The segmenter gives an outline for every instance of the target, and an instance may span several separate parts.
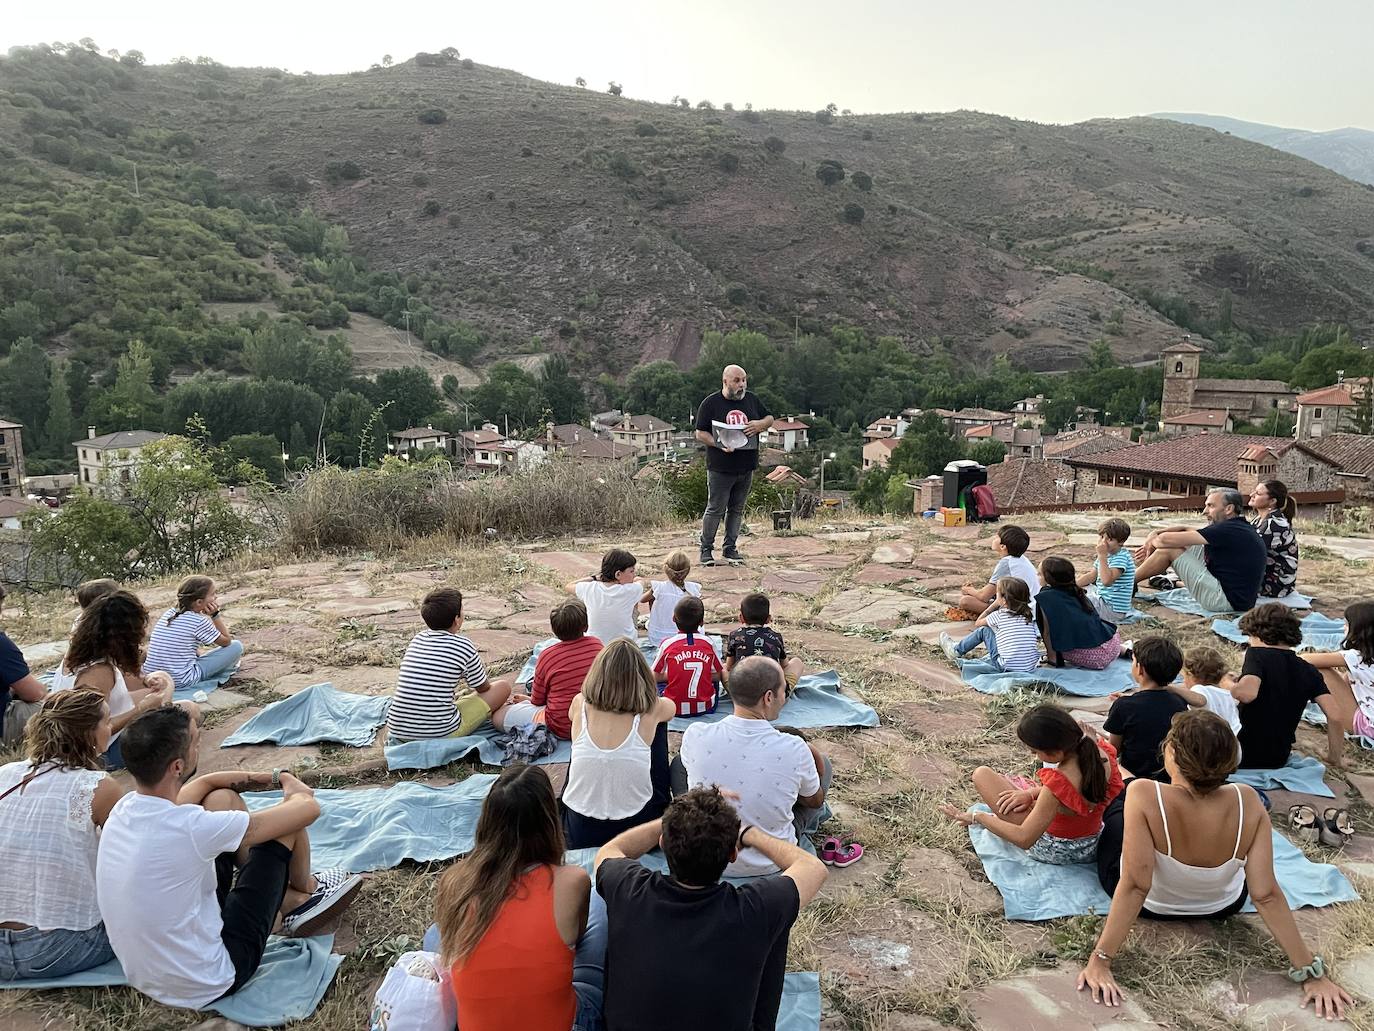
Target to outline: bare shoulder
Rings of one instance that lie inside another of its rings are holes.
[[[575,892],[584,891],[590,887],[591,879],[587,871],[580,865],[562,865],[554,868],[554,882],[556,891],[562,891]]]

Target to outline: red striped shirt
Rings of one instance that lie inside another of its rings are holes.
[[[533,704],[546,706],[545,721],[549,730],[562,739],[571,740],[571,727],[569,712],[571,701],[579,694],[590,667],[603,646],[600,640],[589,634],[569,641],[560,641],[543,649],[538,657],[531,687],[531,700]]]

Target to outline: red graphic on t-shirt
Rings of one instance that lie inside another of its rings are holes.
[[[740,426],[745,425],[748,421],[747,415],[739,409],[729,411],[725,418],[725,424],[732,426]]]

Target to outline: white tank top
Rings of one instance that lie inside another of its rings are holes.
[[[1183,863],[1172,857],[1172,848],[1160,783],[1156,780],[1155,786],[1166,843],[1166,853],[1155,852],[1155,867],[1151,887],[1144,904],[1150,911],[1162,915],[1185,916],[1204,916],[1215,912],[1238,898],[1244,885],[1246,860],[1237,857],[1244,825],[1244,803],[1240,785],[1233,784],[1239,807],[1237,833],[1232,857],[1217,867],[1199,867]]]
[[[651,749],[639,733],[642,715],[636,715],[624,740],[613,749],[601,749],[590,737],[591,706],[583,705],[581,729],[573,741],[568,781],[562,796],[565,805],[582,816],[600,820],[620,820],[638,814],[648,802],[652,794],[650,775]]]
[[[60,665],[54,674],[50,688],[53,692],[72,689],[81,673],[97,665],[108,664],[114,672],[114,683],[107,700],[111,719],[133,710],[134,705],[121,670],[112,663],[93,662],[68,673],[64,664]],[[112,734],[111,741],[115,740],[122,731]]]

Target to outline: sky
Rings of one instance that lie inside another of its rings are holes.
[[[168,0],[64,0],[59,4],[3,0],[0,51],[15,45],[93,38],[102,49],[140,49],[153,64],[203,54],[226,64],[274,66],[323,74],[367,68],[388,53],[398,60],[451,45],[475,61],[570,85],[578,75],[600,90],[612,79],[634,98],[667,102],[673,95],[766,108],[817,109],[831,102],[857,112],[979,110],[1044,122],[1066,122],[1168,111],[1208,113],[1302,129],[1374,128],[1374,89],[1367,78],[1369,41],[1374,38],[1374,3],[1369,0],[1153,0],[1129,4],[1116,0],[984,0],[978,3],[920,0],[697,0],[667,4],[660,0],[503,0],[499,3],[332,0],[328,4],[255,0],[201,6]]]

